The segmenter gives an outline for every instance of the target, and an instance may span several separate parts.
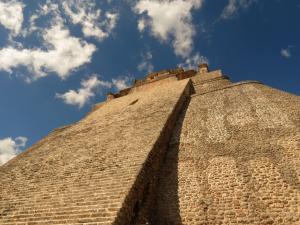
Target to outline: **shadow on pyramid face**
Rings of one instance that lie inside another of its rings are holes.
[[[229,89],[221,93],[211,94],[207,96],[192,98],[187,109],[182,114],[173,132],[173,136],[170,143],[160,175],[158,190],[156,195],[157,205],[154,210],[155,224],[216,224],[226,218],[230,221],[236,221],[239,216],[238,212],[243,212],[242,216],[244,221],[253,221],[259,225],[264,219],[279,223],[289,218],[289,213],[295,215],[292,220],[296,222],[300,217],[294,204],[298,201],[298,194],[300,190],[299,175],[299,129],[294,121],[299,115],[299,111],[295,112],[283,111],[282,102],[274,104],[272,94],[269,99],[266,92],[271,91],[268,87],[260,93],[251,87],[247,92],[247,86],[242,88],[238,87],[234,90]],[[263,86],[254,84],[255,88],[262,90]],[[269,111],[273,111],[279,115],[269,115]],[[288,116],[286,120],[284,113],[295,116]],[[285,96],[285,101],[290,100]],[[258,103],[256,98],[261,98]]]
[[[185,104],[173,131],[171,139],[165,156],[163,162],[159,175],[158,186],[156,194],[156,204],[153,208],[152,215],[151,219],[153,224],[172,225],[179,225],[183,224],[182,219],[180,214],[179,197],[179,172],[178,170],[179,154],[180,136],[185,115],[190,101],[190,98]]]

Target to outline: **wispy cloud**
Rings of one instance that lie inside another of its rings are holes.
[[[283,57],[287,59],[292,57],[291,52],[290,48],[291,49],[290,45],[289,47],[281,49],[280,53],[282,57]]]
[[[199,64],[205,63],[209,63],[208,59],[207,58],[203,56],[198,53],[196,53],[196,54],[192,56],[187,59],[182,63],[181,63],[177,66],[182,67],[185,69],[198,69],[196,68],[200,65]]]
[[[13,158],[18,154],[19,154],[21,150],[25,147],[27,142],[27,138],[25,137],[21,137],[21,136],[14,139],[10,137],[2,139],[0,139],[0,166],[7,162],[8,161]]]
[[[138,20],[138,30],[141,32],[143,32],[148,25],[147,22],[147,20],[143,18],[142,18]]]
[[[131,83],[132,78],[128,76],[122,76],[124,77],[115,78],[117,79],[112,79],[112,83],[114,87],[118,90],[122,90],[128,88],[130,85],[130,81]]]
[[[41,20],[43,16],[50,15],[54,18],[64,18],[63,20],[76,25],[80,25],[82,32],[85,37],[94,37],[98,40],[101,41],[109,37],[117,24],[118,19],[119,15],[116,11],[112,10],[103,11],[103,10],[96,6],[96,0],[48,0],[45,4],[41,5],[30,18],[30,27],[25,30],[25,34],[31,33],[33,31],[37,30],[41,30],[44,28],[36,26],[36,21]]]
[[[240,9],[245,9],[249,7],[258,0],[228,0],[228,3],[223,10],[221,16],[222,19],[228,19],[230,18],[239,12]]]
[[[151,52],[149,51],[144,54],[142,54],[142,60],[138,65],[138,67],[137,67],[139,71],[146,71],[148,73],[152,72],[154,68],[150,60],[153,58],[151,57],[153,57]]]

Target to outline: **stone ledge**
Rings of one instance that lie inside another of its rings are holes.
[[[224,75],[220,76],[222,77],[218,77],[207,80],[205,80],[198,82],[194,82],[192,78],[192,81],[194,86],[197,86],[209,83],[216,81],[226,79],[224,80],[228,80],[230,81],[229,77]]]
[[[221,90],[230,88],[241,85],[248,84],[256,83],[257,84],[262,84],[262,83],[258,81],[254,81],[248,80],[250,81],[243,81],[232,84],[221,88],[210,91],[205,92],[201,93],[197,93],[190,96],[193,97],[200,95],[203,95],[214,92],[219,91]]]

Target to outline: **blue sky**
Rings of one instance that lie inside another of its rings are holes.
[[[199,63],[208,62],[211,69],[220,69],[234,81],[247,80],[257,80],[276,88],[300,95],[300,0],[222,0],[139,0],[135,1],[123,0],[37,0],[0,0],[0,165],[46,135],[55,128],[78,121],[90,110],[93,104],[103,101],[109,91],[117,91],[129,85],[133,79],[140,79],[150,72],[180,66],[187,68],[196,68]]]

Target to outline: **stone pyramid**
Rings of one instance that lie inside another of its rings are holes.
[[[269,224],[300,225],[300,97],[269,87],[255,81],[248,81],[233,83],[220,70],[209,72],[207,65],[201,64],[198,71],[178,69],[149,74],[144,80],[136,81],[132,87],[115,94],[108,94],[107,101],[96,105],[87,116],[77,123],[57,129],[17,157],[0,167],[0,225],[70,224],[99,225],[109,224],[140,225],[144,224],[173,225],[201,225],[254,224],[258,225]]]

